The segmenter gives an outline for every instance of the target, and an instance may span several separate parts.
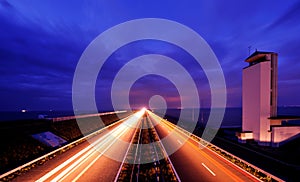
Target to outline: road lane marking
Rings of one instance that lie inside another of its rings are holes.
[[[189,144],[203,155],[215,165],[221,169],[222,169],[224,173],[225,173],[229,176],[235,181],[240,181],[240,178],[228,170],[221,164],[216,161],[207,154],[199,149],[199,148],[195,146],[189,141],[187,141]],[[176,131],[175,134],[180,137],[183,138],[184,138],[183,135],[186,136],[188,136],[188,138],[194,140],[194,139],[187,135],[187,134],[177,128],[171,125],[175,125],[166,121],[162,120],[164,125],[171,128],[174,127],[175,131]],[[153,114],[154,116],[156,115],[154,114]]]
[[[186,143],[187,142],[194,148],[198,151],[206,158],[211,161],[214,165],[221,169],[222,169],[222,171],[232,178],[235,181],[241,181],[241,179],[230,171],[226,169],[223,165],[219,163],[215,160],[209,156],[209,155],[202,151],[197,147],[189,141],[187,139]],[[179,137],[180,137],[184,139],[183,135],[186,136],[188,136],[191,140],[195,141],[195,140],[182,131],[175,127],[174,127],[176,132],[174,133]],[[171,128],[172,127],[171,123],[165,122],[162,123],[164,124],[169,128]],[[197,141],[196,143],[198,143]]]
[[[221,164],[215,160],[203,151],[197,147],[189,141],[185,141],[187,142],[195,149],[199,152],[207,159],[211,162],[217,167],[219,168],[225,173],[229,176],[235,181],[241,181],[241,179],[237,176],[228,170]],[[184,137],[179,135],[181,134],[177,132],[178,134],[178,136],[183,138]],[[181,133],[185,135],[187,134]],[[180,129],[179,131],[181,132]]]
[[[181,145],[182,145],[182,142],[179,140],[176,141]]]
[[[216,176],[216,174],[209,168],[203,163],[202,162],[202,166],[203,166],[214,176]]]

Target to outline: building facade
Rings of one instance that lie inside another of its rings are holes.
[[[242,96],[242,129],[243,131],[240,138],[245,140],[248,139],[253,139],[262,145],[269,145],[271,138],[270,117],[277,117],[277,83],[278,57],[277,53],[271,52],[263,52],[257,51],[254,53],[244,61],[250,64],[243,69],[242,88],[243,91]]]

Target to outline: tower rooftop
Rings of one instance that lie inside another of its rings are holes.
[[[271,60],[271,57],[268,55],[273,54],[278,54],[274,52],[261,51],[257,51],[257,49],[255,52],[248,57],[246,58],[245,62],[252,63],[258,62],[269,61]]]

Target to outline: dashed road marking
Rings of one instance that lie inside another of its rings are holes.
[[[203,163],[202,162],[202,166],[203,166],[214,176],[216,176],[216,174],[209,168]]]

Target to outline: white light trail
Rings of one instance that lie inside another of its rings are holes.
[[[103,151],[101,153],[97,158],[97,159],[101,157],[118,139],[120,137],[130,129],[131,127],[136,126],[140,118],[140,117],[144,115],[145,110],[140,110],[140,111],[134,114],[118,126],[94,142],[90,145],[79,152],[46,174],[37,180],[39,182],[45,181],[58,172],[70,164],[71,162],[76,161],[64,170],[52,180],[50,181],[56,181],[65,179],[68,176],[73,172],[81,165],[85,162],[92,156],[96,153],[99,152],[99,149]]]

